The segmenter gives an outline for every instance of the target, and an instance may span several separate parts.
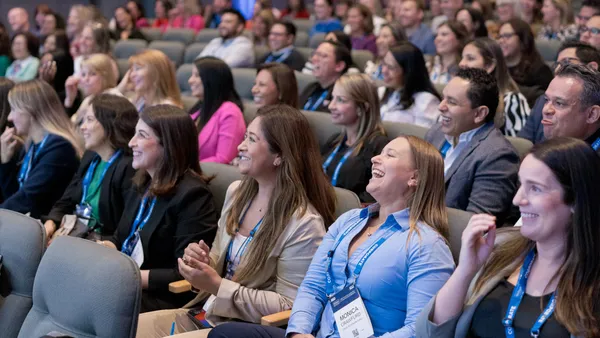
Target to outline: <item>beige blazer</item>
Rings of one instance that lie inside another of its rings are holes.
[[[304,215],[293,215],[269,256],[263,272],[252,281],[243,281],[239,282],[223,279],[214,302],[207,308],[206,319],[213,326],[233,319],[237,319],[249,322],[259,323],[263,316],[291,309],[299,287],[304,278],[312,259],[326,232],[323,219],[311,205]],[[236,181],[229,186],[226,196],[221,216],[218,222],[218,231],[210,252],[211,266],[223,277],[227,249],[232,237],[226,231],[226,216],[230,211],[234,194],[241,181]],[[210,296],[207,292],[200,292],[197,297],[184,307],[191,307]]]

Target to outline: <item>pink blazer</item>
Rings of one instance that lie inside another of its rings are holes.
[[[205,23],[203,17],[199,15],[192,15],[184,22],[183,16],[178,16],[172,20],[168,26],[163,27],[163,32],[169,28],[180,28],[193,29],[197,33],[205,27]]]
[[[242,111],[233,103],[228,101],[223,103],[204,126],[199,134],[199,160],[202,162],[214,162],[228,164],[235,158],[238,152],[237,148],[243,139],[246,127]],[[199,111],[191,115],[194,120],[199,117]]]

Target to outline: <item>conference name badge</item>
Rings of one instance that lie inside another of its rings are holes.
[[[142,243],[139,233],[140,232],[136,232],[137,239],[134,247],[131,254],[131,258],[135,261],[139,268],[143,264],[144,260],[144,255]]]
[[[331,297],[331,303],[338,331],[341,338],[367,338],[374,336],[374,331],[368,314],[358,291],[354,285],[345,288]]]

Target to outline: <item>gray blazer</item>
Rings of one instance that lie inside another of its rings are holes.
[[[497,216],[497,225],[503,225],[504,219],[508,216],[517,187],[517,174],[519,166],[519,156],[514,148],[498,129],[490,122],[482,127],[473,137],[468,146],[461,152],[445,175],[446,191],[446,206],[475,213],[485,213]],[[441,149],[446,139],[444,134],[440,129],[441,125],[437,124],[430,129],[425,136],[425,140],[433,144],[437,149]]]

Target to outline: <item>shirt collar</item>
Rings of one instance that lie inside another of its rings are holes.
[[[585,142],[591,145],[592,144],[599,138],[600,138],[600,127],[599,129],[595,131],[592,135],[585,140]]]
[[[282,55],[287,52],[292,50],[294,47],[295,46],[291,45],[290,46],[283,48],[277,51],[273,51],[271,54],[274,56],[278,56]]]
[[[395,212],[389,215],[385,222],[382,226],[396,226],[400,228],[404,231],[410,229],[409,222],[410,212],[409,208],[405,208],[405,209]],[[379,203],[375,203],[363,208],[360,212],[360,218],[370,218],[378,214],[380,207]]]
[[[33,56],[28,56],[28,57],[22,60],[17,60],[13,61],[16,62],[16,63],[21,65],[25,64],[29,62],[33,59]]]
[[[461,133],[458,138],[458,141],[455,145],[453,136],[445,135],[446,140],[454,147],[455,147],[459,144],[463,143],[467,143],[471,141],[474,136],[485,124],[481,125],[481,126],[471,130]]]

